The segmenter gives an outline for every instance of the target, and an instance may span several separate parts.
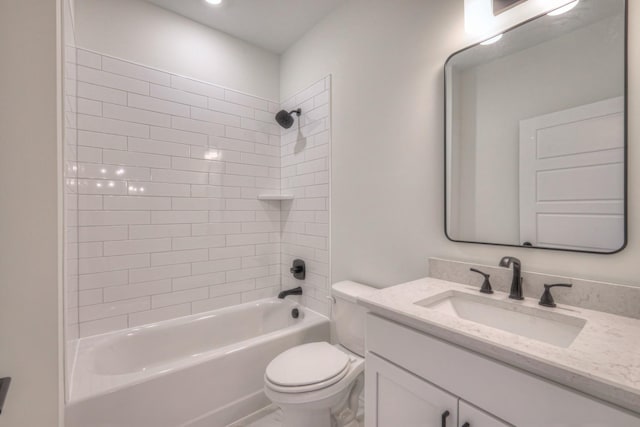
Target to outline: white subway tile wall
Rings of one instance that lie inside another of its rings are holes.
[[[281,104],[283,108],[289,111],[302,107],[302,114],[293,127],[282,132],[281,153],[281,192],[295,195],[293,201],[281,201],[282,251],[282,288],[289,288],[301,285],[303,289],[302,303],[315,311],[329,315],[330,277],[329,253],[330,245],[330,235],[329,231],[331,118],[330,114],[331,78],[327,76]],[[295,280],[288,271],[295,258],[302,258],[306,263],[307,270],[305,281]]]
[[[260,192],[279,192],[281,183],[281,132],[272,118],[280,106],[276,103],[85,50],[71,49],[66,61],[77,58],[77,80],[77,105],[69,95],[69,110],[73,109],[77,117],[67,117],[69,141],[65,159],[68,165],[66,193],[68,203],[67,234],[69,243],[79,242],[74,252],[68,244],[67,260],[68,272],[78,271],[75,287],[69,278],[68,290],[75,293],[76,304],[70,304],[67,316],[77,323],[77,336],[86,336],[191,314],[275,295],[281,288],[281,217],[279,203],[257,201]],[[71,214],[74,206],[78,208],[76,219]]]

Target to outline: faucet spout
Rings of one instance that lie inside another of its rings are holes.
[[[520,260],[514,257],[506,256],[500,260],[499,266],[502,267],[508,268],[512,266],[513,268],[513,275],[509,298],[519,300],[524,300],[523,293],[522,285],[521,268],[521,264]]]
[[[301,287],[291,289],[282,291],[278,294],[278,298],[283,300],[286,296],[291,295],[302,295],[303,291]]]

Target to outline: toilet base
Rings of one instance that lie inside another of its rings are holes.
[[[340,393],[324,399],[314,402],[287,404],[280,402],[273,402],[282,409],[283,416],[283,427],[354,427],[358,426],[356,419],[359,403],[359,397],[363,389],[364,383],[364,376],[361,372],[348,389]]]

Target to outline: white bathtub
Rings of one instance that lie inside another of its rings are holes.
[[[274,299],[268,299],[182,318],[86,338],[79,340],[72,374],[66,416],[66,427],[213,427],[224,426],[269,404],[262,391],[264,371],[268,363],[281,352],[298,344],[329,339],[329,323],[328,319],[291,301]],[[295,320],[291,314],[293,308],[299,309],[300,317]]]

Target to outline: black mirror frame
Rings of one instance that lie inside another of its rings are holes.
[[[547,250],[565,252],[584,253],[602,255],[612,255],[621,252],[627,247],[628,241],[628,163],[628,26],[629,22],[628,5],[629,0],[622,0],[624,3],[624,92],[623,96],[624,100],[624,147],[623,151],[624,159],[624,205],[623,209],[624,215],[623,223],[624,227],[624,239],[620,248],[610,252],[587,251],[570,249],[530,246],[499,243],[484,242],[461,240],[456,240],[449,235],[448,228],[448,213],[447,206],[448,198],[447,175],[448,171],[447,166],[447,137],[448,133],[447,124],[447,86],[446,69],[448,64],[456,55],[461,53],[474,47],[478,46],[483,42],[479,42],[459,50],[450,55],[445,62],[443,70],[444,80],[444,196],[444,234],[448,240],[457,243],[468,243],[473,244]],[[547,15],[548,12],[544,12],[507,29],[500,34],[506,33]]]

